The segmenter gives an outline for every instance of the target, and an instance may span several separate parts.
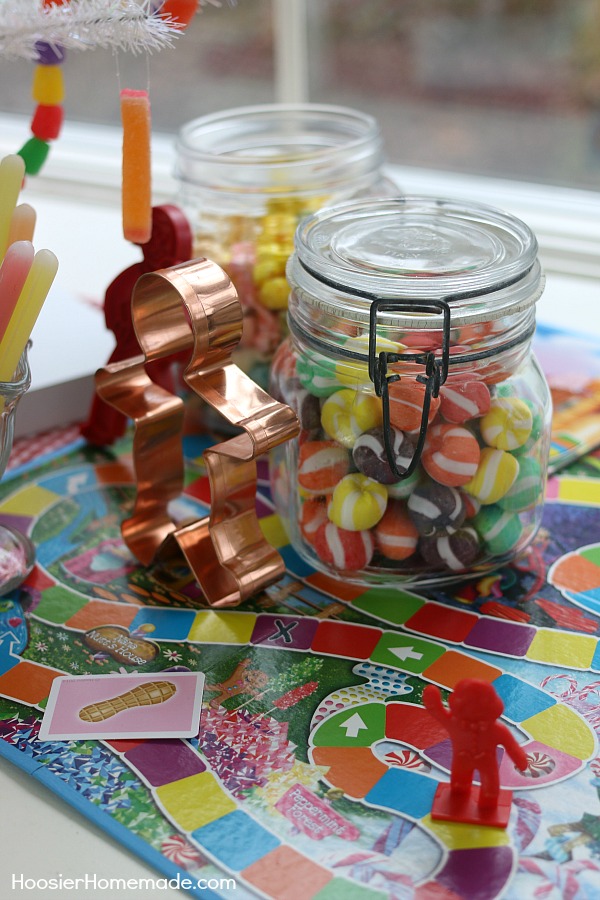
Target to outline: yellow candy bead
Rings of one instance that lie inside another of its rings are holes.
[[[35,102],[41,105],[59,105],[64,101],[65,91],[62,67],[58,65],[37,65],[34,70],[32,86],[32,97]]]
[[[262,285],[259,291],[258,296],[260,303],[268,309],[276,311],[287,309],[289,292],[289,286],[287,280],[283,277],[276,277],[268,280]]]
[[[379,425],[382,420],[382,414],[381,401],[374,395],[359,393],[347,387],[334,393],[324,402],[321,413],[321,424],[327,435],[351,450],[359,436],[363,432]]]
[[[344,477],[334,490],[331,501],[328,507],[328,516],[332,522],[340,528],[351,531],[361,531],[370,529],[379,522],[385,512],[388,499],[387,491],[385,486],[360,473],[354,473]]]
[[[493,504],[502,498],[510,489],[516,480],[519,472],[519,464],[516,458],[503,450],[486,447],[482,450],[477,471],[473,478],[463,486],[463,490],[475,497],[483,504]]]
[[[495,398],[491,404],[490,409],[480,421],[480,428],[482,436],[489,446],[503,450],[514,450],[526,443],[531,433],[533,424],[533,418],[531,409],[524,401],[514,397]]]

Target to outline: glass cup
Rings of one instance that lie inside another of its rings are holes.
[[[6,594],[19,586],[31,572],[35,559],[35,552],[32,542],[22,533],[8,525],[0,524],[0,595]],[[28,360],[28,346],[21,357],[13,378],[10,382],[0,382],[0,479],[4,474],[13,445],[15,416],[19,401],[30,386],[31,376]]]

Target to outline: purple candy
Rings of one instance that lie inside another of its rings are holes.
[[[37,41],[35,44],[35,50],[37,54],[37,63],[44,65],[52,65],[61,64],[64,60],[66,56],[66,50],[58,44],[50,44],[44,41]]]
[[[353,460],[358,470],[363,474],[382,484],[393,484],[398,482],[398,477],[393,473],[387,458],[384,441],[383,428],[373,428],[360,435],[356,441],[353,450]],[[408,469],[414,453],[414,443],[399,429],[390,428],[395,465],[402,471]]]
[[[420,534],[424,536],[433,534],[438,530],[451,528],[455,529],[461,526],[465,518],[465,505],[459,492],[454,488],[431,482],[415,488],[408,499],[407,505],[410,516]]]
[[[479,540],[474,528],[465,527],[454,530],[449,528],[447,532],[421,537],[419,544],[419,549],[424,560],[431,566],[437,569],[441,568],[457,572],[464,571],[475,561],[479,551]]]

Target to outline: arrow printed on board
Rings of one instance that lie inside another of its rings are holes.
[[[388,651],[402,661],[406,661],[408,659],[412,659],[419,660],[423,658],[423,654],[416,652],[412,646],[408,646],[404,647],[388,647]]]
[[[361,730],[366,730],[367,726],[359,714],[355,713],[343,722],[340,723],[340,727],[346,729],[346,737],[356,737]]]

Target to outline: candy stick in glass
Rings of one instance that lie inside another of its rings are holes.
[[[122,216],[124,237],[133,243],[145,245],[151,238],[151,118],[148,91],[142,90],[124,89],[120,91],[121,113],[123,129],[122,166]]]
[[[0,341],[2,340],[13,314],[31,268],[34,258],[34,247],[29,241],[18,241],[9,245],[4,258],[0,266]]]
[[[38,251],[35,255],[24,285],[6,329],[0,341],[0,382],[8,382],[12,377],[29,338],[58,269],[58,260],[52,252],[46,249]]]
[[[4,157],[0,163],[0,260],[4,257],[8,244],[11,222],[25,174],[25,165],[23,159],[15,154]]]
[[[18,241],[33,241],[36,219],[36,213],[33,207],[25,202],[16,206],[11,219],[8,240],[8,247]]]

